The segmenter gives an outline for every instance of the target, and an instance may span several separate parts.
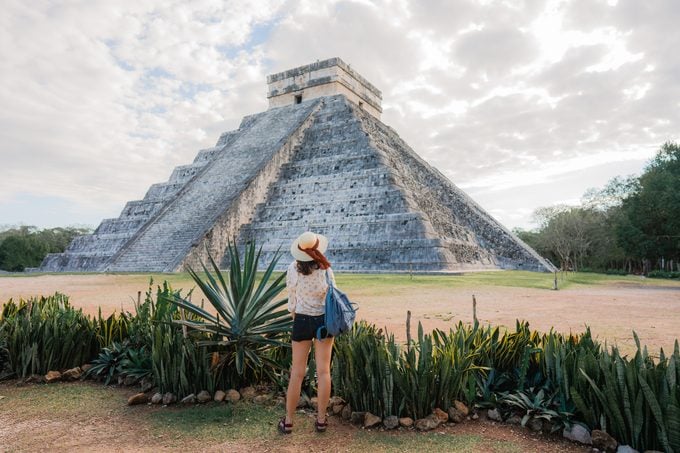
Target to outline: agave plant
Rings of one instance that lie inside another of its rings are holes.
[[[238,249],[230,242],[228,246],[229,268],[226,278],[210,254],[208,256],[212,271],[201,261],[205,279],[190,267],[188,272],[216,311],[215,315],[176,294],[168,296],[169,301],[194,315],[195,319],[180,319],[173,322],[207,334],[208,339],[199,341],[197,345],[213,347],[221,355],[217,369],[228,372],[233,368],[238,376],[231,377],[244,379],[249,372],[256,378],[266,374],[272,377],[281,367],[269,352],[272,348],[290,346],[282,341],[284,335],[290,331],[291,319],[285,307],[288,299],[274,300],[285,287],[285,272],[274,277],[274,270],[280,256],[278,252],[266,269],[258,283],[257,267],[262,249],[256,250],[255,243],[249,242],[244,249],[242,261]]]

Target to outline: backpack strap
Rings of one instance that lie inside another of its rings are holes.
[[[329,275],[328,270],[325,270],[325,273],[326,281],[329,287],[334,287],[333,283]]]

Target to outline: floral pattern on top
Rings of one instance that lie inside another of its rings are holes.
[[[297,271],[297,262],[293,261],[289,266],[287,271],[286,284],[288,291],[288,311],[292,313],[296,313],[314,316],[323,315],[325,310],[325,299],[328,288],[326,280],[326,271],[329,275],[331,280],[335,286],[334,274],[330,268],[327,271],[318,269],[313,271],[310,275],[303,275]]]

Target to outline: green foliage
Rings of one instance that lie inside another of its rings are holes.
[[[23,271],[26,267],[38,267],[48,253],[54,253],[63,252],[74,237],[91,232],[87,229],[74,227],[45,229],[41,230],[31,226],[16,227],[0,232],[0,269],[8,271]]]
[[[95,358],[91,364],[92,366],[85,375],[90,376],[97,376],[105,379],[105,385],[109,385],[110,382],[116,374],[120,373],[121,367],[121,363],[127,351],[127,345],[115,342],[114,342],[108,347],[103,347],[97,358]]]
[[[680,272],[665,271],[661,271],[657,270],[658,271],[652,271],[647,274],[647,277],[651,278],[672,279],[680,279]]]
[[[291,318],[285,307],[287,299],[274,301],[285,287],[285,272],[274,278],[274,269],[279,258],[277,254],[258,281],[257,267],[262,250],[256,251],[256,245],[252,242],[245,246],[242,259],[236,247],[229,243],[229,269],[226,279],[213,259],[209,256],[212,272],[202,263],[205,279],[190,268],[189,273],[215,310],[215,315],[195,305],[189,300],[173,294],[166,297],[168,301],[194,315],[195,319],[174,320],[175,324],[187,327],[205,336],[197,345],[208,347],[219,356],[216,368],[220,380],[231,387],[265,378],[274,380],[283,367],[273,359],[272,349],[290,346],[282,341],[291,328]]]
[[[95,356],[99,348],[95,323],[79,309],[77,310],[70,306],[67,296],[55,292],[55,296],[32,298],[27,301],[22,300],[17,304],[10,300],[3,308],[0,323],[6,343],[11,370],[19,377],[25,377],[34,374],[43,374],[51,370],[61,370],[78,366],[86,363]]]

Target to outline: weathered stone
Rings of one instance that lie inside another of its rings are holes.
[[[405,428],[409,428],[413,427],[414,421],[412,418],[408,417],[401,417],[403,418],[399,418],[399,425]]]
[[[138,393],[134,395],[133,395],[128,398],[128,400],[127,404],[130,405],[146,404],[148,401],[148,396],[144,393]]]
[[[356,424],[363,424],[364,422],[365,412],[352,411],[351,414],[350,419],[351,423]]]
[[[264,394],[262,395],[258,395],[253,398],[253,402],[257,404],[265,404],[271,401],[272,397],[272,395],[268,394]]]
[[[241,396],[239,392],[235,389],[231,389],[226,392],[226,398],[225,400],[229,402],[234,403],[240,400]]]
[[[136,384],[138,380],[139,379],[133,376],[125,376],[124,380],[123,385],[127,386],[131,386]]]
[[[600,430],[592,430],[591,435],[592,439],[592,443],[594,447],[607,452],[612,453],[616,451],[618,443],[614,438],[604,431]]]
[[[452,406],[448,408],[448,417],[451,421],[455,423],[459,423],[463,422],[465,418],[463,414],[462,414],[456,407]]]
[[[285,397],[281,396],[277,396],[275,401],[276,405],[280,407],[285,407],[286,404]]]
[[[92,367],[94,365],[88,364],[83,364],[80,368],[83,373],[87,373]]]
[[[202,390],[196,397],[197,401],[200,403],[204,403],[208,402],[212,400],[212,397],[208,391],[204,390]]]
[[[528,422],[526,426],[533,431],[537,432],[542,430],[543,428],[543,422],[541,419],[535,418],[532,417]]]
[[[184,397],[180,402],[182,404],[195,404],[197,401],[196,395],[192,393]]]
[[[45,382],[49,384],[50,383],[57,382],[61,380],[61,373],[58,371],[49,371],[45,376],[44,378]]]
[[[471,419],[473,420],[477,420],[479,419],[479,415],[477,413],[473,413],[475,414],[472,414]]]
[[[635,449],[628,445],[619,445],[616,451],[616,453],[639,453],[639,451]]]
[[[487,418],[494,421],[502,421],[502,418],[498,409],[493,408],[495,409],[492,409],[488,410],[487,414]]]
[[[221,402],[225,400],[226,396],[226,392],[225,392],[221,390],[217,390],[215,393],[214,397],[214,401],[217,402]]]
[[[383,422],[383,426],[388,430],[394,429],[398,427],[400,423],[398,417],[396,416],[389,416],[384,418]]]
[[[415,428],[420,431],[428,431],[436,428],[440,425],[440,421],[435,414],[431,414],[424,418],[415,421]]]
[[[339,414],[346,403],[341,397],[337,396],[334,396],[329,399],[328,408],[328,410],[332,413],[336,415]],[[336,413],[336,407],[338,408]]]
[[[33,374],[26,378],[24,382],[27,383],[44,383],[46,380],[46,376],[35,374]]]
[[[311,402],[309,398],[306,394],[301,394],[301,395],[298,401],[297,408],[299,409],[309,407],[311,407]]]
[[[458,400],[454,400],[454,407],[465,416],[469,416],[469,409],[466,404]]]
[[[590,433],[588,429],[578,424],[574,424],[569,428],[564,428],[563,433],[563,437],[573,441],[588,445],[592,445],[592,438]]]
[[[310,405],[314,410],[318,410],[318,399],[317,397],[313,397],[311,398],[310,399]]]
[[[436,416],[440,423],[444,423],[448,422],[449,418],[449,415],[445,412],[439,408],[435,408],[433,411],[433,415]]]
[[[380,417],[373,414],[369,412],[366,412],[364,416],[363,427],[366,428],[371,428],[375,426],[381,424],[382,420]]]
[[[159,393],[155,393],[152,397],[151,399],[151,403],[154,404],[159,404],[163,402],[163,394]]]
[[[145,377],[140,381],[141,391],[146,393],[147,392],[151,391],[153,388],[153,380],[150,378]]]
[[[105,219],[92,234],[75,238],[64,253],[47,255],[41,267],[41,271],[172,271],[196,264],[210,252],[219,264],[227,254],[223,238],[238,237],[240,242],[252,239],[265,246],[260,263],[269,262],[280,246],[286,247],[305,225],[319,225],[319,232],[333,238],[334,260],[339,270],[388,271],[446,271],[465,269],[516,268],[551,271],[553,267],[501,225],[442,174],[425,162],[390,128],[379,120],[379,111],[367,101],[361,107],[351,100],[358,96],[351,87],[338,94],[330,80],[319,80],[315,93],[300,103],[283,106],[244,118],[238,130],[222,134],[215,147],[200,151],[193,163],[176,168],[167,182],[151,185],[143,200],[128,202],[117,219]],[[308,209],[309,196],[314,196],[316,209]],[[291,100],[294,92],[285,92],[284,98]],[[338,69],[342,64],[335,60],[331,67]],[[284,95],[277,91],[271,99]],[[309,81],[306,74],[298,80]],[[280,270],[287,265],[281,259]]]
[[[331,409],[331,413],[336,416],[340,415],[346,406],[344,405],[338,404],[334,404]]]
[[[513,414],[506,420],[506,423],[514,425],[520,425],[522,421],[522,417],[521,417],[517,415]]]
[[[241,388],[239,392],[242,399],[246,400],[250,400],[254,398],[256,395],[256,391],[254,387],[250,387]]]
[[[177,402],[177,396],[172,393],[168,392],[163,395],[163,399],[162,401],[164,405],[168,405],[173,404]]]
[[[62,380],[67,381],[74,381],[80,379],[83,373],[80,367],[76,367],[65,371],[62,374]]]
[[[350,405],[348,404],[346,404],[343,408],[341,413],[342,419],[346,420],[350,420],[351,419],[352,409]]]

